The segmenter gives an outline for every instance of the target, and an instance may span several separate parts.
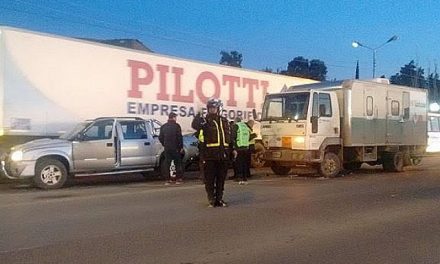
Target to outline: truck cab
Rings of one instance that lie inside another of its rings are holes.
[[[272,170],[277,174],[287,174],[290,170],[293,164],[298,165],[306,165],[312,163],[317,163],[321,161],[320,148],[328,144],[334,143],[340,144],[340,125],[339,104],[335,93],[331,91],[321,91],[313,90],[309,90],[272,94],[267,96],[263,107],[262,118],[262,132],[263,142],[266,148],[264,159],[271,163]]]
[[[2,173],[10,179],[32,178],[38,187],[48,189],[62,187],[69,178],[76,176],[100,175],[151,171],[160,167],[160,159],[163,148],[158,139],[158,123],[154,120],[146,120],[139,118],[117,117],[105,117],[83,122],[79,124],[70,132],[57,139],[41,139],[32,141],[13,147],[10,152],[3,156],[1,160]]]

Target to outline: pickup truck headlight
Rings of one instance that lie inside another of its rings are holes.
[[[18,151],[13,151],[11,155],[11,160],[14,161],[21,161],[23,158],[23,152],[20,150],[16,150]]]

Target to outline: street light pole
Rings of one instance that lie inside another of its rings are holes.
[[[373,78],[375,78],[376,66],[376,56],[377,50],[384,46],[385,45],[390,42],[395,41],[399,38],[398,37],[396,34],[389,39],[387,41],[380,45],[375,48],[370,47],[361,43],[357,41],[353,41],[351,45],[355,48],[359,47],[363,47],[372,51],[373,51]]]

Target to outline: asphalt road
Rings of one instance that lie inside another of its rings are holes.
[[[440,263],[440,157],[428,157],[420,166],[409,168],[404,173],[384,173],[377,167],[368,167],[336,179],[325,179],[310,175],[279,177],[266,174],[268,170],[260,170],[246,187],[229,180],[226,185],[225,197],[231,206],[227,208],[207,208],[206,197],[203,186],[198,180],[193,179],[180,186],[165,186],[159,181],[143,181],[135,176],[129,181],[119,179],[107,180],[80,181],[76,186],[54,191],[41,191],[25,185],[1,185],[0,190],[0,263],[223,263]]]

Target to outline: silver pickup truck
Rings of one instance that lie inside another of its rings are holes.
[[[145,120],[140,118],[118,117],[103,117],[81,123],[70,132],[57,139],[40,139],[32,141],[13,147],[10,152],[1,157],[0,164],[2,173],[10,179],[17,179],[32,178],[37,187],[48,189],[61,188],[71,177],[141,172],[146,173],[154,170],[163,171],[164,165],[162,156],[163,148],[158,139],[158,132],[161,124],[155,120]]]

